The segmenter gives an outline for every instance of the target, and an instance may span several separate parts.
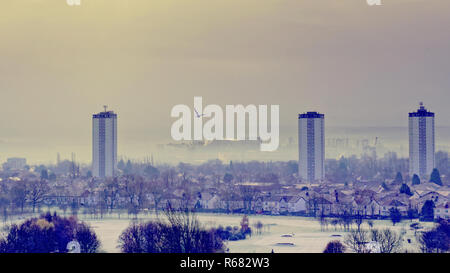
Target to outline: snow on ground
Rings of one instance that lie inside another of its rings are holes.
[[[259,216],[249,215],[250,225],[253,230],[253,235],[246,240],[230,242],[226,243],[231,253],[268,253],[273,250],[276,253],[318,253],[322,252],[328,242],[334,240],[344,240],[345,232],[341,231],[338,226],[336,230],[333,226],[329,225],[327,230],[321,232],[321,227],[316,219],[306,217],[284,216]],[[80,220],[88,222],[95,231],[99,238],[102,244],[102,251],[107,252],[119,252],[118,243],[118,239],[122,231],[126,229],[133,221],[125,215],[118,216],[116,213],[112,215],[106,215],[101,219],[93,219],[89,216],[79,215]],[[414,231],[410,230],[409,226],[411,222],[406,220],[394,226],[387,220],[376,220],[374,223],[374,228],[389,228],[399,232],[403,231],[407,233],[404,238],[403,248],[411,252],[418,252],[415,240]],[[203,226],[207,227],[228,226],[239,226],[243,215],[209,214],[203,213],[198,215],[199,220]],[[265,225],[261,234],[256,234],[256,230],[253,225],[260,220]],[[146,221],[157,218],[152,214],[139,215],[139,222]],[[422,226],[431,227],[433,223],[421,223]],[[362,228],[368,229],[367,224],[363,224]],[[406,239],[411,239],[412,243],[408,243]]]

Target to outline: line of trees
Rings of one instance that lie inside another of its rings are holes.
[[[371,226],[370,230],[358,229],[353,229],[348,232],[342,242],[338,240],[332,241],[328,243],[323,252],[326,253],[343,253],[347,250],[357,253],[397,253],[403,251],[402,246],[404,232],[400,232],[398,233],[390,229],[375,229]],[[448,220],[443,220],[441,219],[437,225],[430,230],[417,233],[415,230],[415,234],[419,249],[423,253],[446,253],[450,251],[450,224]],[[411,224],[411,228],[417,229],[417,223]]]
[[[22,180],[13,182],[8,185],[2,184],[0,186],[0,208],[3,214],[3,220],[6,221],[8,217],[8,212],[15,211],[22,213],[24,213],[24,211],[27,206],[31,207],[33,213],[36,212],[36,208],[40,206],[46,196],[50,192],[50,188],[47,180],[41,179],[36,180]]]

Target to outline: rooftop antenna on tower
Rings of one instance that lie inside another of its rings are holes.
[[[107,112],[107,107],[109,106],[105,105],[103,106],[104,108],[104,112]]]
[[[421,102],[418,104],[420,105],[420,109],[424,109],[424,104],[425,103]]]

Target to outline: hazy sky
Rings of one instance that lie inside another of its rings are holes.
[[[59,150],[67,157],[72,150],[83,160],[89,160],[91,148],[91,115],[102,110],[102,105],[107,104],[119,114],[120,154],[131,156],[146,153],[145,146],[170,138],[170,110],[177,103],[192,105],[194,96],[203,96],[204,104],[279,104],[281,128],[297,128],[296,114],[300,112],[315,110],[326,113],[326,126],[407,126],[407,112],[417,109],[419,100],[437,114],[437,126],[450,126],[450,59],[450,0],[383,0],[383,6],[368,6],[364,0],[83,0],[80,7],[66,5],[66,0],[0,0],[0,162],[10,156],[25,156],[34,161],[53,160]],[[145,143],[137,147],[129,143]]]

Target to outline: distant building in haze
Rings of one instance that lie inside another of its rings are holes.
[[[5,170],[23,170],[27,164],[27,162],[25,158],[8,158],[6,162],[2,165],[4,171]]]
[[[311,182],[324,179],[325,172],[324,171],[325,144],[324,131],[324,115],[317,112],[308,112],[303,114],[299,114],[298,121],[299,164],[299,175],[302,181],[306,181]]]
[[[415,174],[419,175],[421,178],[428,177],[431,173],[435,166],[435,114],[427,110],[421,102],[420,107],[416,112],[409,113],[409,172],[412,177]]]
[[[116,172],[117,158],[117,115],[112,111],[107,111],[105,105],[105,111],[93,115],[93,147],[92,160],[93,176],[101,178],[110,177],[114,177]]]

